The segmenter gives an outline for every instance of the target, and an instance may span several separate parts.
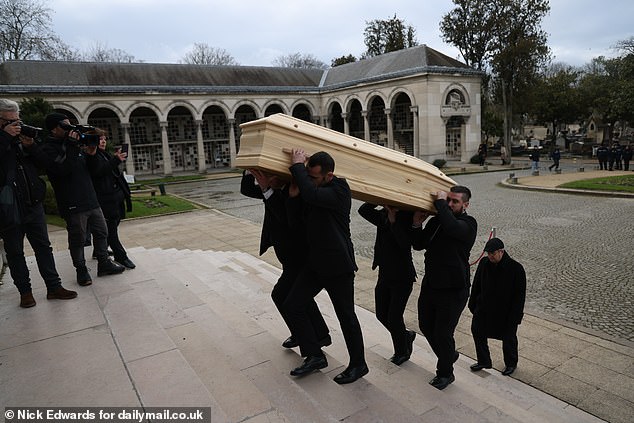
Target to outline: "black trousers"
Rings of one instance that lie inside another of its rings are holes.
[[[299,272],[298,268],[286,266],[283,265],[283,269],[282,274],[273,288],[271,295],[273,301],[290,331],[292,336],[296,339],[301,338],[297,334],[293,333],[291,322],[286,309],[284,308],[284,304],[290,293],[297,279]],[[308,302],[306,311],[318,341],[329,336],[329,329],[314,299]],[[300,345],[300,352],[303,357],[307,355]]]
[[[481,364],[488,365],[492,364],[489,347],[488,346],[486,324],[483,318],[478,315],[474,315],[472,320],[471,329],[475,345],[477,358],[477,362]],[[501,337],[502,342],[503,354],[505,366],[512,367],[516,367],[518,362],[518,350],[517,325],[510,325]]]
[[[403,317],[408,300],[413,288],[413,283],[398,283],[379,280],[375,288],[375,300],[376,314],[377,318],[390,333],[394,348],[395,355],[403,355],[407,354],[408,342],[407,329]]]
[[[420,328],[438,359],[436,374],[440,377],[448,377],[453,374],[453,365],[456,355],[454,333],[461,314],[465,307],[468,299],[469,289],[430,289],[423,285],[418,301],[418,315]]]
[[[85,267],[84,247],[86,240],[86,236],[88,229],[92,234],[95,255],[99,263],[101,263],[108,260],[107,245],[108,229],[103,215],[101,209],[98,207],[91,210],[72,214],[66,217],[69,248],[74,267],[77,268]]]
[[[553,159],[553,163],[550,167],[549,165],[549,170],[552,170],[553,166],[555,169],[559,169],[559,160],[557,160]]]
[[[307,310],[310,303],[322,289],[326,290],[331,300],[345,340],[350,359],[349,366],[358,366],[365,365],[363,337],[360,325],[354,309],[354,273],[332,276],[324,276],[305,269],[299,275],[284,303],[283,307],[286,311],[289,321],[292,333],[297,335],[300,346],[307,356],[317,356],[323,354],[318,343],[318,338]]]
[[[600,159],[599,162],[600,170],[608,170],[608,163],[607,159]]]
[[[39,204],[27,210],[23,218],[23,223],[0,233],[4,243],[10,273],[15,285],[21,294],[32,292],[29,273],[24,254],[24,238],[26,237],[34,251],[39,272],[45,282],[48,292],[53,291],[62,284],[56,268],[51,246],[48,235],[43,206]]]
[[[120,223],[121,218],[106,218],[107,232],[108,230],[107,242],[113,253],[113,257],[116,262],[121,262],[128,259],[127,253],[120,240],[118,234],[118,227]]]

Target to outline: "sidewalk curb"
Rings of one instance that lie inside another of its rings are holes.
[[[614,191],[600,191],[564,188],[555,188],[518,184],[509,183],[510,178],[506,179],[497,184],[507,188],[533,191],[537,191],[553,193],[560,193],[576,195],[594,196],[603,197],[632,198],[634,198],[634,193],[630,193]]]

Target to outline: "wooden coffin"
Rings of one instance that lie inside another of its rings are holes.
[[[420,209],[434,212],[432,193],[439,191],[448,191],[456,183],[434,166],[415,157],[283,114],[276,114],[271,116],[242,124],[239,150],[235,164],[242,169],[258,168],[290,179],[290,148],[301,148],[309,155],[319,151],[325,151],[332,155],[335,161],[335,175],[346,179],[351,189],[353,198],[381,205],[386,204],[409,210]]]

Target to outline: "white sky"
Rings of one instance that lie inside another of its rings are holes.
[[[332,58],[350,54],[359,57],[364,50],[363,33],[367,21],[392,18],[394,14],[416,29],[418,42],[462,61],[457,49],[442,42],[439,26],[442,16],[455,7],[451,0],[136,0],[47,0],[54,12],[52,29],[68,44],[84,52],[99,42],[110,48],[119,48],[147,63],[177,63],[195,42],[204,42],[213,47],[226,49],[241,65],[269,66],[276,57],[292,53],[311,54],[330,66]],[[551,10],[543,23],[555,61],[580,66],[599,56],[613,57],[617,54],[612,48],[616,42],[634,36],[634,0],[550,0]]]

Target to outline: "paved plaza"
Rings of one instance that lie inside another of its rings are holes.
[[[631,222],[634,211],[634,198],[616,198],[516,190],[501,186],[499,182],[508,176],[509,171],[500,171],[452,176],[457,182],[470,187],[473,193],[469,211],[478,221],[479,229],[471,260],[477,259],[493,227],[506,244],[508,252],[525,266],[527,273],[527,312],[561,322],[577,325],[593,333],[627,343],[634,342],[634,226]],[[263,212],[261,202],[241,196],[239,192],[239,177],[184,184],[170,185],[169,192],[181,195],[234,216],[260,223]],[[351,227],[356,254],[371,259],[375,236],[375,227],[365,221],[356,212],[361,203],[354,200]],[[419,273],[423,271],[423,253],[415,253],[415,263]],[[563,163],[564,172],[576,172],[577,163]],[[529,170],[511,170],[519,177],[531,175]],[[548,169],[542,169],[542,175],[548,174]]]

